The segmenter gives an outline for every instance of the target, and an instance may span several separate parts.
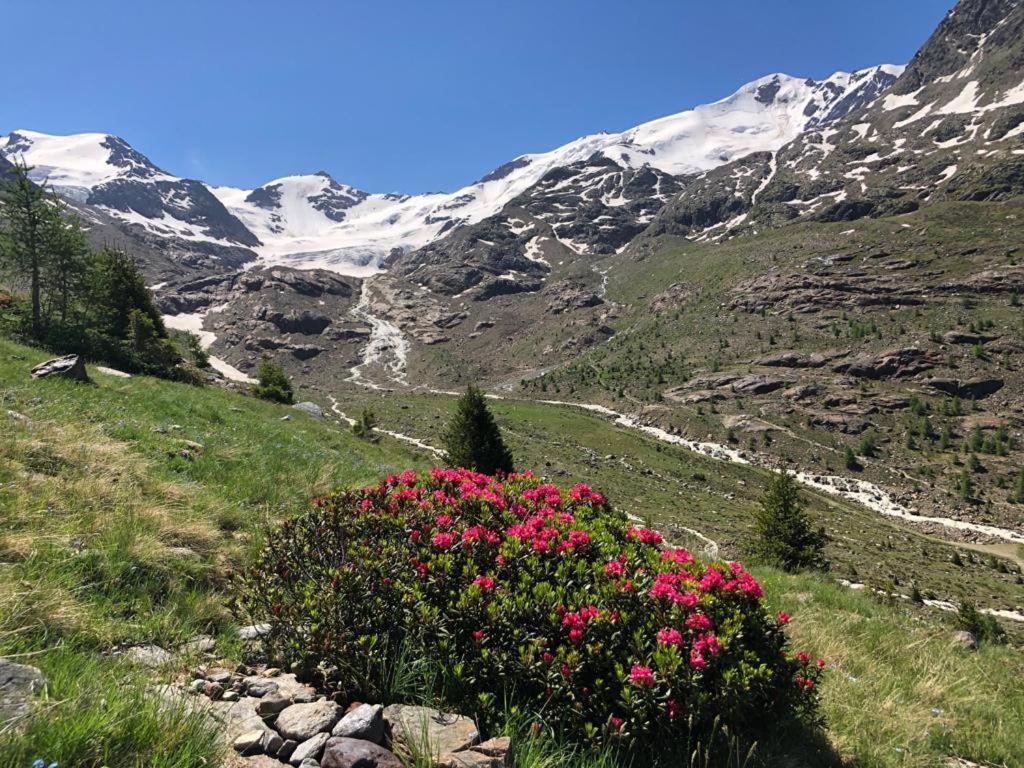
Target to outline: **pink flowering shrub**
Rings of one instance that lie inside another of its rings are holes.
[[[438,661],[443,674],[443,692],[452,706],[475,713],[485,724],[494,722],[508,702],[537,713],[568,737],[631,743],[642,735],[671,737],[719,719],[735,730],[748,730],[813,709],[821,667],[804,654],[788,655],[782,626],[789,617],[767,612],[759,582],[737,562],[702,563],[684,550],[668,547],[657,532],[631,524],[585,484],[564,491],[524,473],[495,478],[463,470],[436,469],[421,475],[411,472],[388,477],[378,485],[317,501],[309,512],[279,526],[242,584],[241,603],[253,620],[272,624],[268,642],[284,661],[298,662],[356,697],[382,697],[400,651]]]

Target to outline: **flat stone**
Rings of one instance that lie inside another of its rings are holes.
[[[291,700],[275,692],[260,699],[256,707],[256,712],[262,716],[268,716],[277,714],[293,704]]]
[[[240,754],[245,755],[251,755],[259,753],[262,749],[262,741],[266,732],[262,730],[257,729],[255,730],[247,731],[234,738],[232,742],[233,749]]]
[[[39,669],[32,666],[23,665],[0,659],[0,725],[8,721],[26,715],[30,710],[30,700],[32,696],[42,690],[46,683],[46,679]]]
[[[341,708],[334,702],[325,700],[308,703],[293,704],[281,711],[275,724],[277,731],[286,738],[291,738],[302,743],[320,733],[329,732],[341,716]]]
[[[150,644],[131,647],[122,653],[122,658],[138,665],[153,668],[162,666],[169,663],[173,659],[173,655],[166,650],[156,645]]]
[[[511,748],[511,738],[506,736],[501,737],[495,737],[473,747],[472,750],[486,755],[505,757]]]
[[[395,754],[380,746],[369,741],[342,737],[332,737],[327,743],[320,762],[321,768],[403,768],[403,763]]]
[[[343,716],[334,727],[331,732],[333,736],[364,740],[379,744],[383,742],[385,731],[385,725],[383,715],[383,707],[379,705],[362,704]]]
[[[206,680],[223,685],[228,684],[231,680],[232,674],[229,670],[219,667],[208,669],[204,676]]]
[[[224,688],[222,684],[215,682],[209,682],[209,681],[204,684],[203,693],[210,698],[216,700],[222,698],[224,694]]]
[[[260,697],[279,692],[279,686],[277,682],[261,677],[248,677],[244,679],[246,693],[251,696]]]
[[[391,727],[393,738],[406,746],[415,745],[418,751],[429,752],[436,759],[444,754],[457,752],[468,748],[479,741],[480,734],[473,720],[461,715],[440,712],[431,708],[406,705],[392,705],[384,709],[384,718]]]
[[[319,759],[324,750],[325,745],[330,737],[328,733],[323,732],[299,743],[289,758],[289,763],[294,766],[299,765],[308,759]]]

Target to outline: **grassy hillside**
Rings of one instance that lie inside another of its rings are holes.
[[[199,633],[212,633],[228,660],[238,651],[224,587],[227,570],[245,558],[260,524],[298,509],[309,495],[340,485],[367,482],[392,469],[428,466],[431,458],[387,437],[375,444],[359,440],[331,423],[215,388],[200,389],[140,377],[121,379],[91,371],[96,385],[28,380],[27,370],[42,354],[0,341],[0,655],[40,666],[52,681],[48,696],[20,731],[0,734],[0,765],[28,766],[36,756],[78,768],[153,766],[176,768],[219,764],[217,741],[202,722],[162,710],[144,694],[148,676],[109,655],[122,643],[153,642],[172,650]],[[904,604],[888,605],[815,576],[795,577],[762,570],[771,606],[792,613],[795,644],[826,657],[832,665],[823,693],[829,746],[789,745],[800,765],[836,765],[849,758],[864,766],[934,766],[950,754],[995,765],[1021,765],[1020,723],[1024,720],[1024,694],[1015,683],[1024,672],[1023,656],[1013,647],[984,647],[974,655],[952,647],[941,616]],[[726,552],[736,546],[759,488],[756,472],[725,466],[638,437],[598,418],[548,406],[496,403],[496,411],[521,461],[561,482],[589,478],[625,508],[667,527],[673,520],[719,538]],[[449,398],[365,398],[344,401],[347,411],[372,402],[383,425],[433,442],[450,406]]]

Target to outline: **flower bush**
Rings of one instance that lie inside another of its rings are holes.
[[[527,473],[492,477],[464,470],[435,469],[419,476],[412,471],[387,477],[379,485],[318,500],[309,511],[274,530],[253,568],[241,578],[241,604],[253,620],[270,622],[269,644],[284,661],[296,662],[358,697],[383,697],[402,654],[438,660],[446,701],[493,724],[509,704],[534,712],[569,738],[630,743],[642,736],[671,736],[710,726],[716,718],[737,733],[813,710],[820,667],[805,654],[788,655],[783,627],[789,616],[768,614],[759,582],[737,562],[701,563],[686,550],[667,546],[658,532],[632,524],[585,484],[564,491]]]

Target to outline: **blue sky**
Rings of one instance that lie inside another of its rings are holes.
[[[340,181],[372,191],[418,192],[455,189],[519,154],[550,149],[576,137],[601,130],[616,131],[728,95],[741,84],[776,70],[810,78],[881,63],[905,63],[932,31],[954,0],[717,0],[369,0],[362,2],[231,0],[121,1],[0,0],[6,63],[0,71],[0,134],[22,127],[51,133],[106,132],[120,135],[168,171],[214,183],[250,187],[283,175],[327,170]]]

